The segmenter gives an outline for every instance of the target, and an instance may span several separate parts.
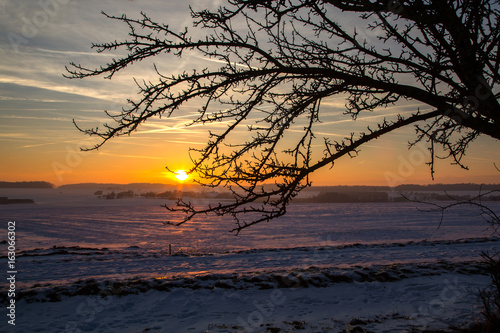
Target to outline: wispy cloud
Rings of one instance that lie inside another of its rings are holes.
[[[70,118],[66,118],[60,117],[61,118],[47,117],[27,116],[7,115],[0,115],[0,118],[9,119],[11,119],[38,120],[54,121],[71,122],[71,120]]]
[[[94,51],[72,51],[64,50],[66,51],[58,50],[54,50],[42,48],[34,48],[33,50],[37,52],[53,54],[55,54],[63,56],[78,55],[82,55],[90,57],[97,57],[116,58],[121,57],[125,55],[125,53],[98,53]]]
[[[208,143],[199,141],[176,140],[170,140],[167,142],[173,143],[177,143],[189,145],[205,145]]]
[[[70,103],[68,102],[74,103],[78,103],[78,101],[72,101],[68,99],[64,100],[58,99],[51,99],[47,98],[45,99],[41,98],[21,97],[4,96],[0,96],[0,101],[28,101],[32,102],[49,103]]]
[[[0,133],[0,138],[29,138],[31,137],[26,134],[22,133]]]
[[[413,111],[408,111],[404,112],[396,112],[384,114],[377,114],[369,116],[360,116],[356,118],[356,120],[353,119],[347,115],[344,116],[349,118],[345,119],[331,121],[327,121],[319,123],[317,126],[323,126],[337,124],[348,122],[354,123],[359,122],[370,121],[370,122],[374,119],[381,118],[381,119],[399,115],[411,114],[415,112]]]
[[[44,81],[41,80],[27,79],[16,77],[0,77],[0,83],[8,83],[23,86],[29,87],[40,88],[47,90],[77,95],[99,99],[109,101],[110,99],[123,100],[126,95],[120,94],[113,94],[103,93],[102,90],[75,86],[59,85]]]
[[[46,143],[35,144],[25,145],[21,146],[20,148],[35,148],[44,146],[57,145],[65,142],[48,142]]]
[[[163,160],[165,160],[165,158],[153,156],[136,155],[118,154],[103,152],[98,152],[99,155],[109,156],[125,158],[144,159]]]

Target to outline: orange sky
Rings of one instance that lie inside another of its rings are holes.
[[[107,59],[90,49],[91,42],[113,40],[126,33],[124,27],[108,21],[100,14],[101,9],[114,14],[125,12],[135,15],[142,10],[167,20],[180,28],[191,25],[186,2],[167,2],[156,0],[146,2],[100,1],[91,0],[60,5],[50,18],[28,34],[27,22],[43,8],[13,1],[7,1],[0,22],[0,29],[7,32],[0,40],[0,154],[0,181],[23,181],[44,180],[58,185],[85,182],[128,183],[137,182],[172,183],[176,181],[166,170],[167,165],[174,170],[190,168],[188,147],[200,148],[207,140],[209,127],[185,127],[197,110],[193,105],[182,109],[171,119],[154,120],[145,124],[138,133],[110,141],[98,151],[82,152],[78,148],[93,143],[72,125],[73,118],[84,128],[101,125],[106,119],[102,110],[119,111],[127,97],[133,97],[137,90],[131,78],[154,79],[155,74],[151,64],[142,64],[117,75],[112,81],[95,78],[83,80],[69,80],[62,77],[65,65],[72,61],[93,65],[102,64]],[[425,163],[430,159],[423,145],[408,152],[407,142],[413,139],[414,129],[407,129],[370,143],[361,149],[360,155],[353,159],[346,157],[336,162],[334,168],[320,170],[312,177],[313,185],[398,185],[404,183],[432,183],[429,168]],[[472,145],[465,161],[471,170],[466,171],[450,164],[450,160],[438,161],[434,183],[500,183],[500,175],[493,163],[500,165],[500,154],[498,141],[482,137]],[[343,100],[333,99],[323,104],[322,122],[317,129],[317,138],[328,137],[338,140],[352,131],[361,131],[387,114],[415,112],[419,105],[408,105],[401,109],[386,109],[381,113],[362,116],[355,122],[346,117],[341,118]],[[179,73],[183,70],[207,66],[207,60],[195,55],[188,55],[179,60],[158,63],[164,73]],[[217,7],[218,1],[192,2],[196,6]],[[209,129],[222,130],[227,125],[219,124]],[[323,149],[319,141],[317,155],[321,155]]]

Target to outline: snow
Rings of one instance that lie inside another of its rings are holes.
[[[293,326],[304,327],[306,332],[339,332],[350,327],[357,326],[377,332],[405,332],[411,328],[424,329],[428,327],[445,328],[450,324],[456,324],[458,319],[471,318],[477,311],[473,308],[477,298],[467,290],[483,286],[487,281],[487,277],[466,276],[450,274],[414,278],[388,283],[371,282],[335,284],[325,288],[284,288],[237,290],[219,288],[194,290],[178,288],[168,292],[150,291],[136,295],[102,297],[96,296],[82,296],[70,297],[61,302],[22,304],[22,314],[18,320],[23,323],[22,330],[28,332],[219,332],[264,332],[272,326],[291,331]]]
[[[232,228],[231,222],[208,216],[198,219],[179,228],[163,226],[162,221],[171,217],[162,206],[164,200],[136,198],[113,200],[98,199],[91,191],[25,190],[2,191],[1,196],[34,198],[37,205],[0,205],[0,221],[16,221],[17,274],[16,330],[4,320],[0,325],[7,332],[283,332],[298,330],[302,332],[337,332],[348,331],[399,332],[446,328],[450,325],[465,325],[481,318],[477,289],[487,286],[489,279],[480,260],[481,251],[496,251],[500,240],[474,210],[463,206],[449,212],[439,229],[440,215],[418,211],[413,203],[322,204],[292,204],[289,214],[283,218],[245,231],[237,237],[227,231]],[[1,265],[6,268],[6,244],[0,244],[3,249]],[[499,203],[491,203],[492,208],[498,210]],[[169,243],[173,251],[169,256]]]

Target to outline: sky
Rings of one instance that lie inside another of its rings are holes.
[[[179,30],[192,25],[188,7],[191,3],[194,9],[215,8],[223,4],[222,0],[177,1],[171,0],[85,0],[42,0],[36,1],[0,0],[0,181],[47,181],[57,185],[88,182],[113,183],[149,182],[154,183],[171,183],[176,181],[165,167],[175,170],[191,167],[188,148],[201,148],[208,139],[208,127],[202,126],[190,127],[186,126],[196,113],[196,105],[187,106],[170,118],[157,119],[146,124],[130,136],[112,139],[97,151],[81,152],[80,147],[89,147],[96,143],[77,130],[73,123],[73,119],[83,128],[94,127],[107,121],[104,110],[117,111],[127,104],[125,99],[136,96],[137,89],[132,78],[155,80],[155,73],[151,62],[145,62],[119,73],[110,81],[100,77],[81,80],[64,79],[65,68],[71,61],[92,67],[99,66],[120,53],[97,54],[91,47],[93,42],[108,42],[125,37],[128,29],[118,22],[106,19],[100,12],[117,15],[125,14],[137,17],[141,11]],[[424,145],[408,150],[407,142],[414,138],[414,129],[405,129],[364,145],[357,158],[346,157],[337,161],[333,168],[320,169],[311,178],[313,185],[386,185],[441,183],[500,183],[500,173],[495,169],[494,162],[500,167],[500,153],[498,141],[484,137],[473,143],[465,160],[470,170],[463,170],[446,160],[437,162],[435,180],[431,178],[429,167],[425,163],[430,159]],[[323,103],[322,122],[316,135],[338,139],[382,119],[382,114],[413,113],[421,106],[414,104],[361,116],[355,122],[342,114],[344,102],[341,98],[332,98]],[[207,67],[210,61],[194,53],[182,58],[170,57],[154,60],[165,74],[175,74],[189,69]],[[222,130],[225,125],[220,124],[209,128]],[[322,147],[318,145],[318,157],[322,152]]]

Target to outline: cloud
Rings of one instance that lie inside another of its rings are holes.
[[[29,138],[31,137],[26,134],[22,133],[0,133],[0,138]]]
[[[99,151],[98,154],[101,155],[108,156],[125,158],[142,159],[164,160],[166,159],[162,157],[150,156],[138,155],[134,155],[120,154],[110,153]]]
[[[205,146],[207,143],[208,142],[196,141],[178,140],[169,140],[169,142],[174,143],[178,143],[188,145],[201,145]]]
[[[75,86],[71,86],[60,84],[55,84],[46,80],[34,79],[36,78],[28,79],[10,76],[12,77],[0,77],[0,83],[4,83],[49,90],[54,92],[71,94],[76,95],[98,99],[106,101],[113,100],[123,101],[128,95],[121,94],[103,91],[104,90]]]
[[[41,99],[26,97],[18,97],[4,96],[0,96],[0,101],[28,101],[32,102],[49,103],[53,103],[74,102],[76,101],[72,101],[69,99],[64,100],[58,99]]]
[[[0,118],[9,119],[26,119],[37,120],[52,121],[56,121],[71,122],[71,119],[69,118],[57,118],[45,117],[27,116],[7,115],[0,115]]]
[[[83,51],[53,50],[41,48],[35,48],[33,49],[34,53],[45,53],[54,54],[66,57],[75,55],[82,56],[82,55],[91,58],[98,57],[115,58],[120,57],[125,55],[125,53],[115,53],[117,54],[109,53],[98,53],[94,51]]]
[[[349,115],[342,115],[348,119],[335,120],[333,121],[328,121],[320,123],[316,126],[323,126],[344,123],[344,122],[348,122],[357,123],[367,121],[372,122],[374,118],[375,119],[380,118],[388,118],[392,116],[402,115],[415,113],[415,111],[408,111],[404,112],[395,112],[386,114],[382,113],[383,114],[377,114],[369,116],[359,116],[355,119],[357,120],[352,119]]]
[[[40,144],[26,145],[19,147],[22,148],[35,148],[44,146],[58,144],[56,143],[43,143],[45,144]]]

